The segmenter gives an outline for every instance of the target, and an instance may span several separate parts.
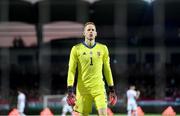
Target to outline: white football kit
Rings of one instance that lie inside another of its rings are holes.
[[[21,116],[25,116],[24,115],[25,104],[26,98],[24,93],[20,93],[18,94],[17,103],[17,108]]]
[[[137,92],[134,90],[128,90],[126,94],[127,94],[127,108],[128,112],[130,110],[136,110],[137,108],[136,98]]]
[[[64,98],[63,96],[62,103],[63,103],[62,116],[65,116],[67,112],[72,113],[72,110],[73,112],[71,105],[70,107],[66,101],[67,97],[66,95]]]

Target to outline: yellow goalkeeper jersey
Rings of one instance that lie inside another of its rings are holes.
[[[114,85],[113,81],[112,74],[110,66],[109,54],[108,49],[105,45],[99,43],[95,43],[94,46],[90,47],[89,47],[84,43],[80,43],[72,47],[70,55],[69,64],[68,74],[67,85],[69,86],[73,86],[74,84],[74,80],[76,71],[76,67],[78,72],[77,88],[77,92],[84,93],[84,94],[89,93],[96,92],[105,91],[104,88],[103,73],[107,82],[108,86],[112,86]]]

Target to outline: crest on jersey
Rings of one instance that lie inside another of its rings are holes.
[[[86,52],[83,52],[83,55],[86,55]]]
[[[98,51],[97,54],[99,56],[102,54]]]

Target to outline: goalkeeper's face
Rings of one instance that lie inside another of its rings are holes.
[[[95,25],[91,24],[90,24],[86,25],[86,27],[84,29],[84,33],[83,33],[86,39],[90,40],[90,41],[94,40],[97,35],[96,29]]]

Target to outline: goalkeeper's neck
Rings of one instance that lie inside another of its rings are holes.
[[[91,40],[85,39],[85,44],[90,47],[94,46],[95,42],[95,39]]]

